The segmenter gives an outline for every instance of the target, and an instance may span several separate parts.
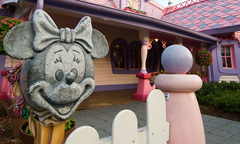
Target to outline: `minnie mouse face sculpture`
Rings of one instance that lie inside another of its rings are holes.
[[[90,17],[84,17],[74,29],[65,28],[59,29],[57,27],[48,14],[41,10],[36,10],[34,14],[32,22],[26,22],[16,26],[6,35],[4,42],[4,47],[9,56],[19,59],[26,59],[25,63],[21,71],[20,80],[20,87],[26,103],[34,109],[33,112],[39,121],[47,125],[55,124],[59,122],[67,120],[76,109],[78,105],[92,93],[95,87],[94,80],[94,70],[92,58],[103,58],[108,52],[108,44],[104,36],[99,31],[92,29]]]

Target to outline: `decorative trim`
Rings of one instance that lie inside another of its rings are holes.
[[[157,7],[158,8],[159,8],[163,11],[166,9],[161,5],[153,0],[150,0],[149,3]]]
[[[238,44],[240,45],[240,32],[234,32],[234,38],[238,40]]]
[[[235,58],[239,57],[239,53],[237,52],[239,52],[238,45],[236,39],[235,41],[233,40],[223,40],[225,41],[221,41],[223,42],[219,44],[216,50],[216,58],[214,56],[213,59],[216,59],[218,60],[214,62],[217,62],[217,65],[218,69],[215,68],[213,71],[214,76],[217,70],[218,71],[222,74],[219,75],[227,74],[228,75],[239,74],[240,68],[240,64],[237,59],[235,59],[236,61],[236,69],[223,68],[222,60],[221,51],[221,46],[224,45],[234,45],[234,49],[236,56],[235,54]],[[215,78],[214,80],[216,80]]]
[[[229,33],[239,31],[240,29],[240,25],[236,25],[238,26],[230,26],[222,28],[212,29],[200,31],[201,32],[205,33],[206,34],[212,35],[219,34]]]
[[[167,41],[161,40],[160,40],[162,44],[163,49],[167,48],[166,47]]]
[[[194,46],[190,46],[189,49],[192,54],[193,52]]]
[[[137,88],[138,84],[137,83],[135,84],[126,84],[112,85],[98,85],[100,86],[97,85],[94,90],[94,92],[99,91],[106,91],[117,90],[128,89],[132,89]]]
[[[149,39],[147,42],[147,48],[149,51],[152,47],[152,43],[154,39]]]
[[[207,0],[188,0],[186,1],[185,1],[176,5],[169,7],[165,8],[163,12],[164,14],[165,15],[166,15],[180,9],[182,9],[195,4],[205,1],[209,1]]]

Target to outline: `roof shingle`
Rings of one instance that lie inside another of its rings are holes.
[[[162,20],[166,21],[170,21],[166,19],[168,18],[170,14],[180,14],[181,16],[174,21],[173,24],[180,25],[194,30],[199,31],[210,29],[220,28],[225,27],[237,25],[240,25],[240,4],[239,0],[207,0],[209,1],[205,1],[194,4],[184,8],[173,11],[173,12],[162,17]]]

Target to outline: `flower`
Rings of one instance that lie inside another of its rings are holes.
[[[27,119],[31,111],[31,108],[25,103],[24,96],[20,94],[21,95],[14,93],[14,95],[16,98],[13,102],[12,106],[9,108],[12,108],[14,113],[17,117],[21,117],[25,119]],[[8,81],[14,89],[20,90],[20,86],[15,84],[19,81],[19,76],[20,70],[21,70],[24,63],[25,62],[20,62],[20,63],[15,66],[15,67],[8,71],[7,72],[7,79]],[[6,70],[5,72],[2,71],[3,74],[6,74]]]
[[[2,76],[7,76],[8,72],[8,70],[2,70],[1,73]]]
[[[12,18],[1,16],[0,17],[0,37],[1,35],[0,40],[0,55],[6,55],[6,53],[3,47],[3,44],[4,38],[8,31],[14,27],[15,26],[23,22],[23,20],[22,19]]]
[[[213,61],[212,54],[208,51],[198,51],[195,55],[195,60],[197,64],[203,66],[207,66],[212,65],[212,59]]]
[[[7,79],[13,88],[16,83],[17,82],[18,82],[20,75],[19,77],[19,72],[21,69],[24,63],[25,62],[20,62],[20,63],[15,66],[15,67],[8,71],[7,78]]]
[[[17,97],[16,102],[13,108],[13,110],[14,114],[18,117],[22,117],[23,109],[26,103],[25,102],[23,95],[21,95]]]
[[[19,74],[9,74],[8,73],[7,78],[12,87],[16,84],[15,83],[19,80]]]

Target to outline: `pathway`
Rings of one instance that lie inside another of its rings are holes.
[[[111,126],[114,118],[117,114],[119,112],[124,109],[129,109],[133,111],[137,115],[138,121],[138,127],[141,127],[146,126],[146,109],[145,102],[137,102],[135,103],[125,104],[107,107],[77,111],[72,116],[76,122],[76,127],[79,127],[84,125],[88,125],[93,127],[98,131],[100,138],[103,138],[111,135]],[[240,122],[233,121],[206,115],[202,115],[204,125],[206,141],[206,144],[240,144]]]

